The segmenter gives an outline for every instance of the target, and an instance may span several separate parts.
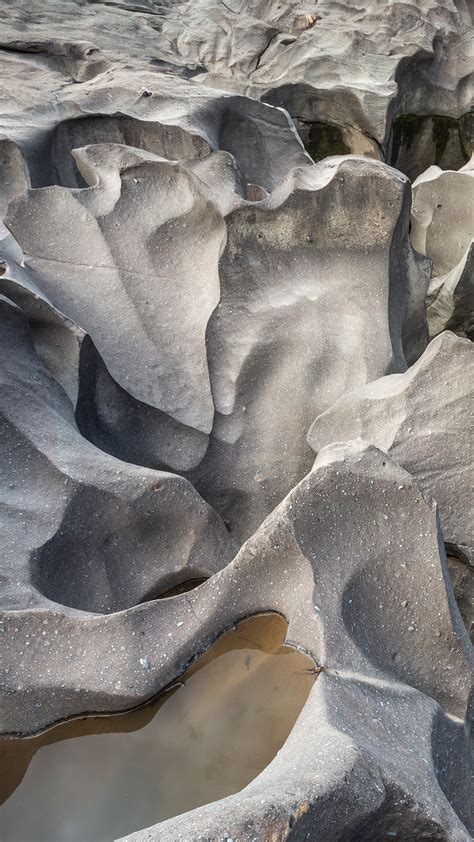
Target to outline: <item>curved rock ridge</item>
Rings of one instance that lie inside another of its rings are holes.
[[[426,274],[410,248],[408,237],[409,183],[382,164],[361,159],[330,158],[322,165],[296,172],[290,190],[287,182],[261,203],[237,209],[227,217],[227,246],[220,265],[221,299],[209,322],[207,336],[211,382],[216,412],[209,448],[194,477],[200,492],[219,510],[239,537],[246,538],[311,466],[311,457],[303,438],[314,416],[328,408],[351,384],[367,382],[384,373],[406,369],[405,357],[425,347],[423,304]],[[344,303],[349,295],[352,305],[348,310]]]
[[[427,295],[427,314],[430,336],[435,336],[447,328],[468,338],[473,339],[474,307],[474,272],[472,264],[472,247],[474,236],[474,165],[472,160],[457,172],[444,171],[434,166],[418,177],[413,186],[413,199],[411,229],[411,237],[414,247],[432,261],[432,274]]]
[[[5,222],[20,246],[45,295],[58,309],[68,314],[90,334],[115,380],[136,398],[204,432],[211,431],[213,411],[206,361],[205,336],[206,324],[219,299],[218,261],[226,239],[223,220],[201,191],[199,181],[177,164],[153,159],[106,143],[81,156],[81,170],[98,183],[75,193],[57,186],[28,191],[9,204]],[[125,334],[121,327],[127,320],[129,328]],[[174,318],[179,306],[181,319]]]
[[[391,125],[394,115],[431,114],[458,118],[470,111],[472,104],[471,14],[466,0],[420,0],[410,4],[381,0],[355,5],[331,0],[306,3],[301,0],[259,0],[255,2],[211,0],[131,3],[121,0],[104,3],[54,0],[32,12],[30,2],[20,0],[13,6],[6,4],[2,32],[12,62],[22,60],[15,53],[40,54],[39,69],[44,73],[45,64],[53,70],[51,77],[63,75],[78,85],[112,74],[121,58],[116,45],[137,64],[188,78],[205,85],[251,96],[285,107],[293,117],[310,124],[321,120],[346,130],[356,145],[362,141],[371,156],[390,141]]]
[[[109,416],[111,399],[126,405],[117,411],[125,417],[131,399],[118,396],[118,391],[169,416],[169,440],[180,423],[191,429],[177,433],[186,450],[184,458],[173,454],[154,465],[146,445],[143,452],[124,443],[131,427],[125,422],[94,422],[82,405],[77,407],[82,431],[109,452],[148,465],[186,470],[200,492],[222,515],[237,538],[244,541],[312,465],[304,437],[312,420],[351,386],[364,383],[390,371],[400,371],[426,347],[424,302],[428,266],[411,249],[408,236],[410,190],[408,180],[385,165],[360,158],[332,157],[317,166],[294,167],[273,190],[255,202],[243,197],[244,177],[235,158],[228,153],[212,153],[202,160],[174,163],[136,149],[102,143],[73,151],[80,170],[91,186],[84,188],[47,187],[27,190],[9,203],[4,222],[22,250],[23,266],[12,263],[5,277],[25,285],[25,270],[44,299],[73,319],[92,339],[105,387],[91,373],[91,354],[86,350],[80,394],[88,406],[96,404],[99,388]],[[354,307],[343,313],[349,276]],[[115,381],[110,399],[106,369]],[[212,434],[207,442],[193,431]],[[347,340],[342,347],[338,341],[342,330]]]
[[[446,798],[450,797],[463,818],[463,792],[453,792],[449,772],[450,752],[464,752],[458,718],[465,714],[470,688],[469,641],[448,583],[447,567],[433,504],[426,500],[414,479],[374,447],[350,442],[322,450],[312,471],[286,498],[227,567],[195,591],[100,618],[46,602],[38,610],[8,612],[4,615],[5,655],[11,664],[11,692],[3,709],[6,729],[19,732],[35,722],[44,727],[61,714],[119,709],[144,700],[176,678],[195,654],[203,650],[215,636],[243,617],[266,610],[282,612],[289,622],[287,641],[306,649],[324,667],[294,731],[274,762],[245,791],[245,800],[235,796],[163,824],[151,832],[151,838],[199,838],[205,826],[213,839],[225,832],[255,834],[264,826],[286,827],[297,819],[318,834],[354,831],[372,816],[377,828],[397,802],[401,807],[397,826],[413,834],[431,826],[462,840],[469,838]],[[23,653],[14,665],[9,658],[9,651]],[[349,503],[344,511],[336,502],[343,496]],[[32,695],[28,675],[35,675],[35,691]],[[419,598],[420,578],[428,598]],[[370,598],[375,580],[378,584],[376,600]],[[356,522],[364,523],[364,530],[353,531]],[[140,659],[146,658],[150,668],[142,669]],[[298,815],[298,804],[308,803]],[[427,645],[433,657],[425,658]]]
[[[55,379],[64,389],[75,408],[76,422],[82,434],[101,449],[125,461],[157,469],[185,472],[196,466],[204,455],[208,442],[206,434],[177,422],[165,413],[135,399],[113,380],[90,338],[78,325],[55,308],[38,290],[33,273],[14,261],[5,270],[1,282],[1,289],[9,299],[17,304],[27,317],[35,351]]]
[[[474,340],[474,285],[473,242],[459,262],[452,270],[445,275],[434,278],[430,284],[427,296],[427,316],[430,335],[435,336],[444,330],[449,329],[463,337]]]
[[[474,347],[468,340],[455,337],[451,332],[444,332],[431,342],[421,358],[406,372],[379,379],[360,389],[347,393],[326,412],[317,418],[309,430],[308,441],[315,452],[330,442],[360,438],[381,448],[418,480],[422,488],[438,502],[440,520],[445,542],[456,547],[474,562],[474,539],[473,524],[474,504],[474,412]]]
[[[0,519],[0,735],[23,738],[73,717],[119,713],[141,705],[173,685],[222,634],[252,616],[274,611],[288,622],[286,642],[312,657],[318,677],[284,746],[244,790],[130,835],[129,842],[254,842],[258,840],[373,842],[390,839],[466,842],[471,838],[469,736],[472,719],[473,468],[474,362],[472,104],[473,99],[472,12],[466,0],[369,1],[356,4],[331,0],[21,0],[0,3]]]
[[[2,350],[0,392],[2,428],[3,527],[8,538],[4,544],[4,574],[10,573],[2,588],[2,605],[15,610],[42,605],[41,595],[76,609],[104,613],[120,610],[143,600],[149,592],[161,587],[163,592],[180,580],[211,575],[233,556],[234,548],[225,526],[186,480],[175,475],[138,468],[108,456],[87,442],[76,428],[72,404],[36,356],[25,319],[18,308],[2,296],[0,301]],[[179,529],[179,521],[186,522],[186,530]]]

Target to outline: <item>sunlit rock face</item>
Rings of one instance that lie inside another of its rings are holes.
[[[72,840],[336,840],[427,839],[461,842],[470,840],[468,739],[472,667],[474,361],[472,103],[472,23],[465,0],[419,0],[414,4],[231,0],[165,1],[22,0],[0,3],[0,438],[1,777],[0,836],[23,842],[33,831],[49,842]],[[72,771],[59,804],[52,765]],[[89,774],[98,765],[121,772],[95,788]],[[91,791],[104,793],[96,825],[86,811]]]
[[[427,313],[430,335],[435,336],[444,330],[449,329],[472,340],[474,333],[474,272],[472,264],[472,250],[474,235],[474,165],[472,157],[468,164],[455,171],[444,171],[433,165],[418,177],[413,185],[413,196],[411,237],[414,247],[432,261],[432,273],[427,296]]]

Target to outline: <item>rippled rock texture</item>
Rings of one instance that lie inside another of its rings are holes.
[[[137,816],[129,841],[185,840],[378,842],[383,839],[470,840],[469,735],[471,720],[474,532],[474,361],[472,21],[466,0],[350,3],[261,0],[4,1],[0,3],[0,517],[3,537],[0,563],[2,780],[21,778],[32,743],[20,741],[71,717],[124,712],[180,685],[167,706],[184,698],[187,677],[214,641],[249,617],[281,615],[283,650],[309,666],[307,694],[295,707],[296,722],[284,743],[268,739],[259,762],[244,765],[256,720],[235,729],[236,748],[225,755],[240,784],[193,800],[189,788],[164,819],[133,801],[128,814]],[[46,832],[53,841],[99,842],[97,833],[58,816]],[[242,694],[242,670],[203,696],[229,708],[234,681]],[[5,841],[27,842],[11,806],[8,800],[0,832]],[[32,796],[21,802],[24,813],[39,809]],[[202,719],[212,725],[213,705],[206,700]],[[38,736],[39,758],[49,740]]]

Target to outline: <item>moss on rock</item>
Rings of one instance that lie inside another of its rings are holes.
[[[344,142],[341,129],[336,125],[324,122],[316,122],[311,124],[309,131],[308,139],[305,145],[307,151],[315,161],[319,161],[327,157],[335,155],[345,155],[350,154],[351,150]]]
[[[432,137],[435,147],[435,158],[434,162],[437,166],[441,163],[449,138],[451,131],[460,137],[459,121],[454,118],[447,117],[436,115],[431,116],[432,124]],[[461,142],[459,138],[460,147]]]
[[[428,167],[434,164],[446,169],[457,169],[470,158],[472,144],[472,126],[469,114],[459,119],[440,115],[423,115],[405,114],[397,116],[393,121],[391,147],[390,164],[405,172],[412,179]]]

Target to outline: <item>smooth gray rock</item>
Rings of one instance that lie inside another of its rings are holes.
[[[208,436],[191,427],[181,424],[160,410],[136,400],[113,379],[89,336],[72,320],[66,317],[42,296],[35,282],[36,278],[31,269],[27,270],[13,260],[8,262],[0,282],[0,290],[23,311],[27,318],[35,351],[58,383],[62,386],[75,408],[76,421],[82,435],[102,450],[126,461],[152,468],[175,471],[182,473],[191,470],[201,461],[208,444]]]
[[[472,161],[457,172],[442,171],[439,167],[432,166],[416,180],[413,186],[411,237],[414,248],[432,261],[432,275],[427,295],[427,317],[431,338],[446,329],[472,339],[474,335],[474,273],[472,261],[472,246],[474,235],[474,170]]]
[[[104,617],[45,603],[40,610],[5,612],[3,620],[9,692],[4,707],[4,729],[17,731],[53,722],[58,710],[70,715],[83,709],[118,710],[145,699],[169,683],[195,654],[205,650],[214,637],[244,616],[267,610],[280,611],[289,621],[287,640],[308,650],[323,668],[292,734],[273,762],[241,793],[131,836],[138,839],[253,837],[273,829],[277,832],[310,833],[312,839],[348,838],[369,826],[369,839],[391,827],[411,838],[428,830],[462,841],[470,838],[461,821],[467,821],[467,744],[461,721],[466,714],[470,688],[469,641],[452,593],[434,505],[426,500],[413,478],[374,447],[352,443],[323,449],[310,473],[284,500],[228,566],[195,591],[167,600],[155,601]],[[140,658],[147,656],[150,669],[140,669]],[[23,652],[22,668],[14,655]],[[450,764],[456,754],[456,773]]]
[[[89,188],[35,188],[10,201],[5,221],[23,252],[25,266],[46,299],[88,333],[106,368],[99,361],[100,381],[92,375],[93,353],[84,362],[78,421],[85,435],[113,455],[153,467],[169,467],[186,473],[227,522],[237,540],[245,540],[311,466],[311,453],[304,439],[314,417],[329,407],[345,390],[392,371],[403,371],[423,350],[428,339],[423,305],[428,281],[427,262],[417,258],[409,242],[410,187],[407,179],[383,164],[360,158],[330,158],[318,165],[294,166],[276,187],[267,180],[257,201],[245,197],[253,175],[245,161],[222,152],[173,164],[149,152],[101,142],[73,152]],[[160,460],[152,457],[153,427],[171,443]],[[131,412],[138,404],[138,428],[147,438],[135,448],[127,443],[133,431]],[[174,196],[176,219],[159,223],[164,196]],[[345,313],[348,276],[354,307]],[[23,278],[14,266],[11,277]]]
[[[447,329],[461,336],[474,340],[474,245],[471,243],[467,251],[458,264],[449,272],[445,275],[433,278],[429,285],[427,297],[427,318],[431,337],[435,336]]]
[[[472,642],[474,635],[474,568],[458,550],[458,556],[448,556],[448,566],[454,594],[462,617],[467,630],[470,635]],[[456,548],[450,547],[449,552],[457,552]]]
[[[196,85],[252,96],[283,108],[303,124],[328,123],[340,130],[351,152],[378,157],[383,153],[391,161],[393,119],[400,115],[438,115],[461,118],[471,110],[473,95],[473,69],[470,49],[472,20],[467,0],[419,0],[411,4],[369,2],[355,6],[327,0],[316,2],[265,0],[220,2],[216,0],[188,0],[178,3],[129,3],[124,0],[102,3],[85,3],[74,0],[49,0],[47,6],[36,4],[32,13],[30,0],[18,0],[14,5],[6,3],[2,19],[2,38],[9,51],[6,59],[8,75],[22,77],[25,65],[35,63],[37,82],[27,79],[5,110],[9,116],[17,110],[17,103],[30,107],[39,100],[38,89],[58,92],[59,101],[74,99],[81,84],[91,93],[106,80],[109,90],[115,88],[114,77],[125,56],[134,68],[156,75],[160,71],[174,76],[174,83],[191,78]],[[145,90],[155,90],[151,79],[135,85],[135,99]],[[59,82],[76,89],[62,91]],[[432,144],[433,164],[436,149]]]
[[[474,411],[474,347],[469,341],[445,332],[432,341],[423,355],[407,372],[386,377],[346,394],[327,411],[316,419],[308,434],[308,441],[315,452],[333,440],[346,441],[359,438],[380,447],[417,479],[424,490],[438,502],[440,520],[445,542],[456,547],[473,562],[474,558]]]
[[[304,438],[314,416],[329,408],[345,390],[392,371],[404,371],[407,357],[421,353],[427,343],[423,307],[427,276],[424,264],[416,260],[408,240],[409,182],[384,165],[358,158],[332,158],[310,170],[298,171],[263,202],[237,209],[227,217],[228,243],[221,262],[221,299],[208,325],[208,354],[216,416],[207,454],[193,476],[199,490],[223,516],[239,539],[246,539],[311,466],[312,459]]]
[[[411,239],[416,250],[425,255],[432,261],[432,272],[434,277],[447,274],[462,260],[474,237],[474,159],[458,172],[444,171],[434,166],[418,177],[413,185],[413,197]]]
[[[47,0],[0,1],[0,425],[0,639],[0,733],[27,736],[68,717],[125,711],[167,688],[221,634],[251,614],[276,610],[288,620],[287,642],[308,652],[322,669],[290,736],[272,762],[242,792],[130,835],[128,840],[378,842],[382,839],[468,841],[471,837],[468,740],[472,717],[472,564],[473,547],[472,345],[467,341],[442,330],[472,337],[470,173],[463,165],[472,147],[472,16],[465,0],[348,3],[294,0]],[[157,599],[176,584],[195,578],[207,580],[189,593]]]
[[[202,196],[198,180],[178,165],[164,160],[152,160],[124,147],[108,144],[95,147],[81,159],[82,169],[93,184],[76,193],[61,187],[49,187],[30,191],[11,202],[4,221],[22,249],[27,262],[39,279],[43,293],[60,310],[67,313],[91,335],[112,375],[132,396],[171,415],[177,420],[209,433],[213,417],[205,344],[206,323],[219,300],[218,260],[225,243],[225,225],[214,207]],[[128,328],[125,334],[121,326],[127,322]]]
[[[120,610],[166,590],[184,579],[210,575],[231,559],[235,551],[225,526],[186,480],[172,474],[143,469],[110,457],[82,438],[75,424],[72,403],[36,355],[25,319],[17,307],[2,296],[0,303],[2,348],[0,393],[2,425],[2,472],[4,532],[2,606],[17,610],[54,603],[63,604],[75,609],[103,613]]]

